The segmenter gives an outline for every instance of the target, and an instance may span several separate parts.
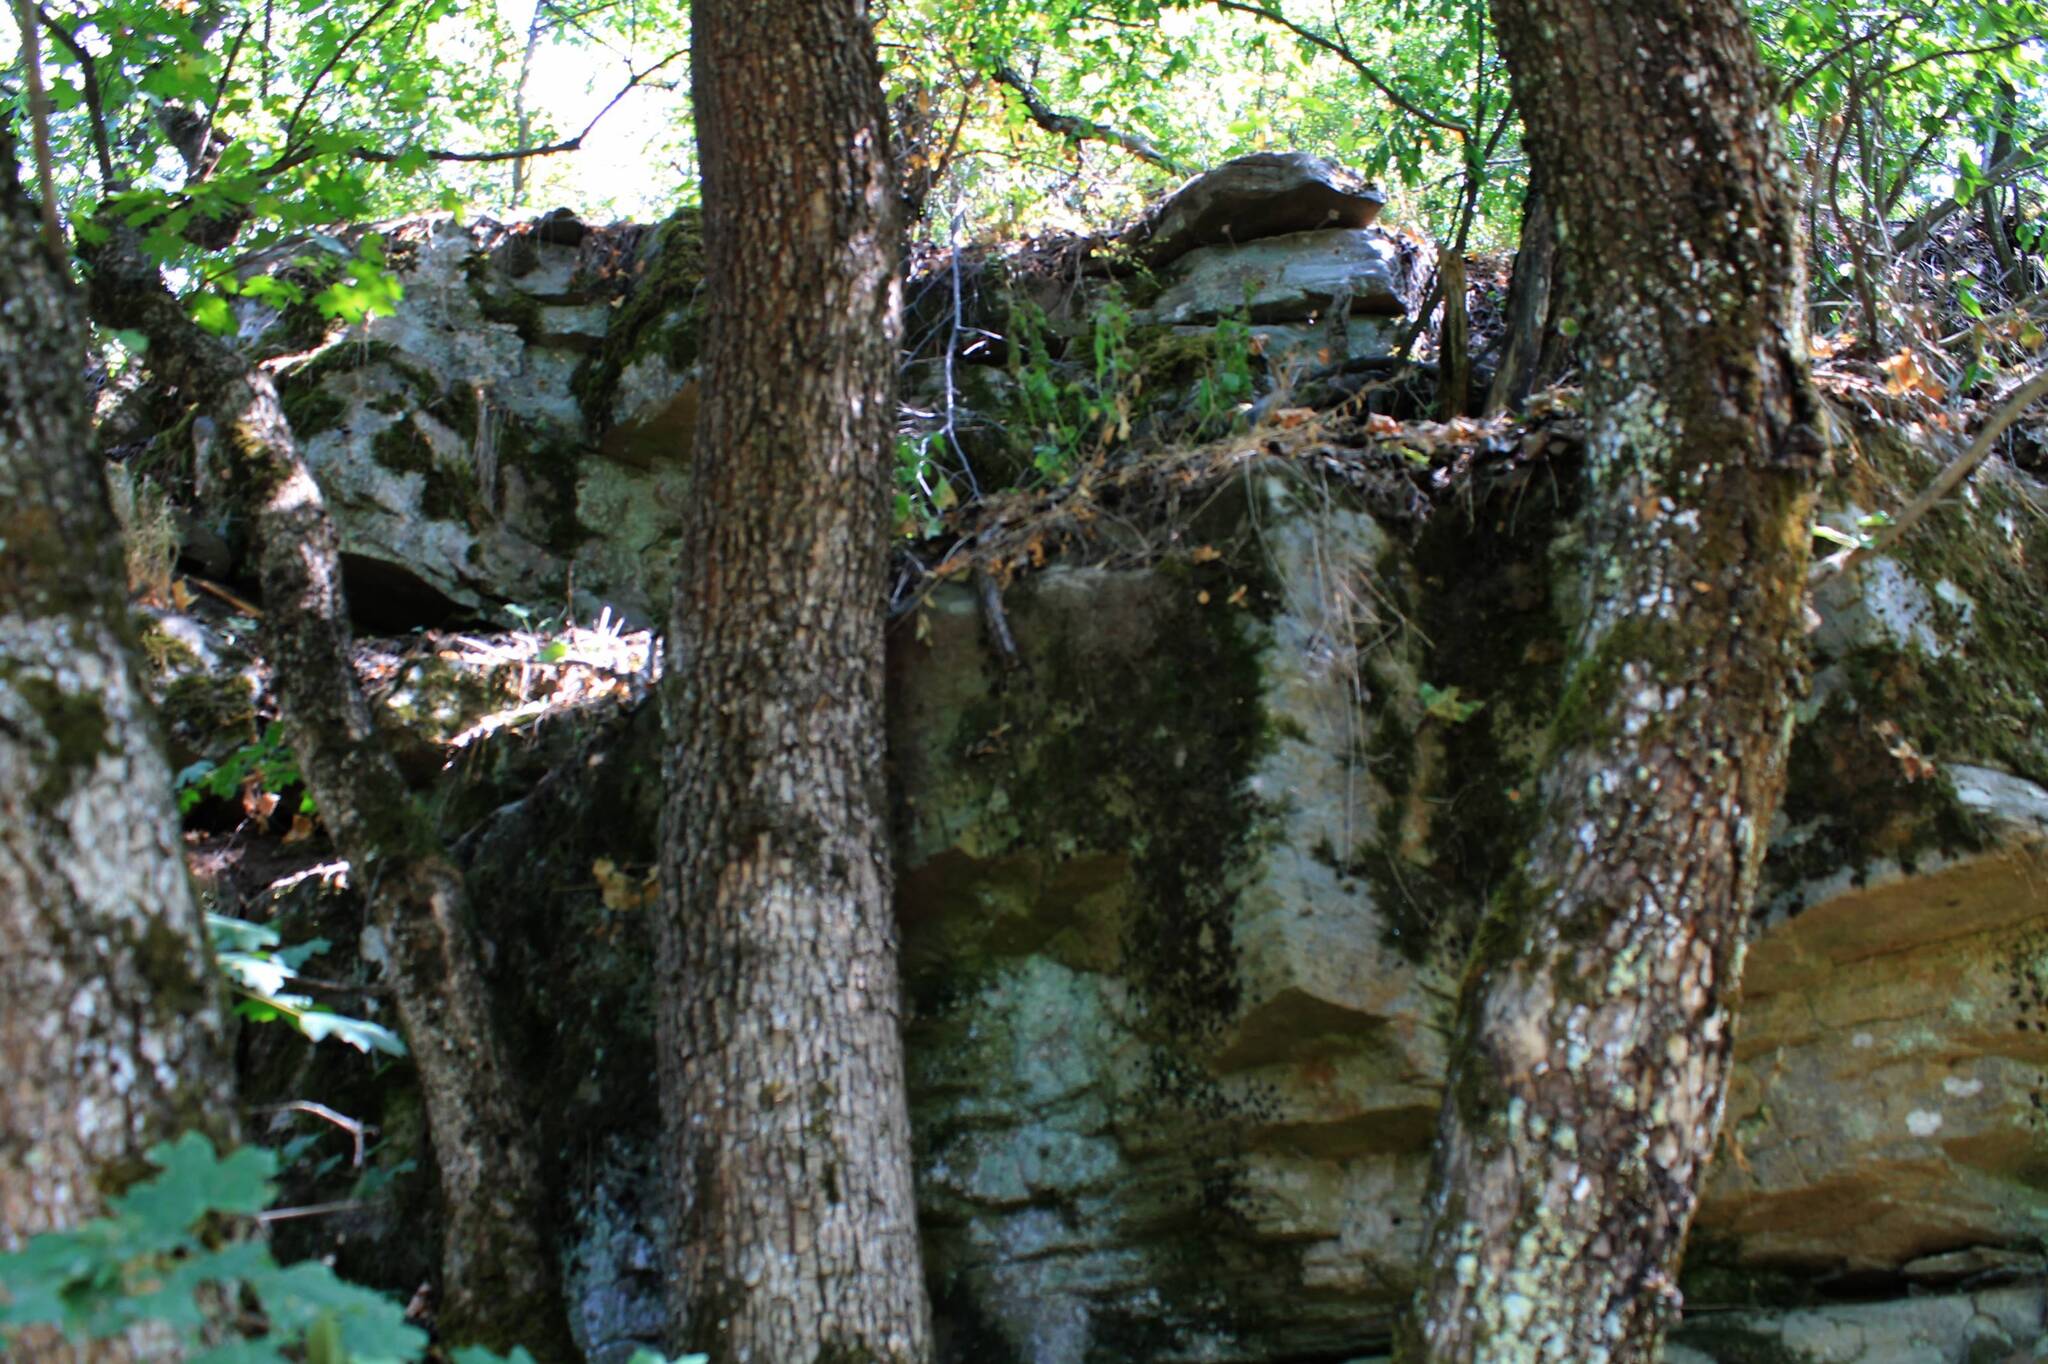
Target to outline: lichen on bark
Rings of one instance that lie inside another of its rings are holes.
[[[141,679],[136,635],[127,613],[119,535],[90,438],[83,381],[86,331],[74,285],[37,236],[32,208],[15,183],[13,145],[0,125],[0,684],[0,960],[0,1071],[7,1089],[0,1111],[0,1250],[16,1250],[31,1236],[98,1216],[108,1198],[148,1172],[148,1148],[188,1129],[226,1143],[235,1133],[223,1020],[199,911],[187,878],[162,743]],[[28,1364],[163,1357],[134,1337],[78,1346],[34,1331],[13,1340],[8,1358]]]
[[[1653,1358],[1677,1307],[1676,1270],[1720,1117],[1730,1053],[1729,1012],[1800,683],[1807,520],[1820,454],[1805,355],[1798,249],[1753,38],[1738,7],[1720,0],[1501,0],[1494,8],[1535,160],[1557,200],[1572,294],[1585,310],[1587,441],[1583,522],[1588,559],[1575,642],[1540,795],[1544,813],[1511,886],[1491,907],[1461,989],[1417,1313],[1401,1343],[1403,1358],[1530,1364],[1615,1364]]]

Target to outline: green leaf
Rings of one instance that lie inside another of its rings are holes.
[[[451,1353],[452,1364],[534,1364],[532,1357],[523,1347],[514,1347],[510,1355],[502,1355],[481,1346],[469,1346],[455,1349]]]
[[[207,1138],[189,1131],[174,1142],[158,1144],[147,1156],[163,1172],[109,1202],[117,1216],[133,1217],[142,1229],[160,1236],[178,1237],[209,1211],[252,1215],[267,1207],[275,1194],[270,1181],[275,1173],[275,1154],[260,1147],[240,1146],[223,1159],[217,1156]]]
[[[195,296],[191,301],[190,310],[194,319],[200,326],[217,335],[229,335],[236,329],[232,311],[226,299],[220,293],[208,290]]]
[[[281,1351],[279,1342],[273,1337],[232,1340],[187,1358],[187,1364],[291,1364],[290,1358]]]
[[[316,1043],[331,1037],[366,1053],[377,1052],[395,1057],[405,1057],[407,1050],[402,1040],[390,1030],[373,1022],[320,1009],[310,1009],[296,1015],[295,1021],[300,1031],[311,1041]]]
[[[274,1329],[291,1336],[312,1330],[321,1318],[331,1318],[350,1364],[408,1364],[420,1358],[428,1341],[424,1332],[406,1322],[402,1308],[386,1296],[340,1279],[324,1263],[305,1261],[250,1277],[248,1283],[261,1297]]]
[[[1425,682],[1418,686],[1418,694],[1427,715],[1451,724],[1463,724],[1484,707],[1484,702],[1460,700],[1460,688],[1455,686],[1441,689]]]
[[[1859,548],[1863,542],[1862,538],[1853,536],[1829,526],[1818,524],[1812,530],[1813,537],[1844,548]]]

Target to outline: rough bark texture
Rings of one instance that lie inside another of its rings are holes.
[[[143,1154],[157,1142],[196,1128],[223,1142],[232,1135],[231,1076],[213,970],[186,867],[167,763],[135,661],[118,532],[89,434],[84,378],[86,331],[77,294],[37,234],[35,214],[15,185],[13,146],[0,130],[0,1086],[0,1250],[102,1213],[104,1197],[149,1172]],[[118,1360],[154,1354],[139,1341],[78,1347],[45,1338],[16,1340],[8,1360]]]
[[[124,231],[92,254],[91,306],[102,324],[137,329],[149,337],[148,362],[159,378],[198,402],[214,426],[214,459],[254,534],[264,610],[265,655],[274,669],[282,719],[323,821],[364,888],[372,922],[387,949],[401,1025],[421,1079],[444,1206],[438,1332],[449,1341],[525,1346],[542,1359],[572,1357],[553,1263],[545,1248],[543,1187],[514,1070],[490,1007],[462,873],[440,845],[431,818],[411,794],[376,729],[353,668],[336,529],[299,451],[270,375],[249,365],[230,345],[195,326]]]
[[[1460,1000],[1422,1286],[1404,1358],[1598,1364],[1652,1359],[1677,1302],[1675,1272],[1722,1110],[1743,927],[1782,782],[1791,705],[1802,678],[1799,618],[1807,556],[1806,512],[1819,458],[1805,369],[1793,217],[1748,25],[1734,0],[1496,0],[1495,12],[1535,160],[1556,201],[1572,296],[1582,307],[1588,424],[1584,591],[1565,700],[1554,723],[1540,829],[1516,878],[1491,905]]]
[[[1517,410],[1535,388],[1548,381],[1555,368],[1545,363],[1552,349],[1553,293],[1558,255],[1554,213],[1539,178],[1532,175],[1523,203],[1523,217],[1510,285],[1505,333],[1499,360],[1484,408],[1488,417]]]
[[[666,1159],[676,1207],[672,1304],[681,1341],[723,1363],[926,1359],[930,1347],[912,1190],[882,765],[882,632],[890,396],[897,342],[899,218],[868,12],[861,0],[702,0],[694,7],[694,89],[704,176],[709,304],[706,379],[670,646],[659,1007]]]

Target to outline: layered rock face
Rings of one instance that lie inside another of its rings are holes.
[[[946,1358],[963,1361],[1341,1360],[1377,1349],[1410,1288],[1461,948],[1527,826],[1574,599],[1573,447],[1561,437],[1523,475],[1417,521],[1354,495],[1315,463],[1247,452],[1113,554],[1078,554],[988,592],[954,581],[905,606],[890,639],[890,746],[918,1173]],[[2042,1328],[2038,1275],[2048,1176],[2048,508],[2022,474],[1988,470],[1970,503],[1820,598],[1813,683],[1749,960],[1728,1118],[1687,1267],[1692,1332],[1673,1358],[1979,1361],[2031,1347]],[[694,394],[694,224],[682,216],[656,230],[410,226],[406,303],[294,377],[307,443],[355,553],[471,607],[579,597],[651,619],[668,580]],[[646,713],[598,729],[534,792],[473,762],[447,778],[459,809],[500,809],[463,841],[507,1000],[545,1071],[575,1318],[592,1359],[621,1360],[660,1327],[645,917],[592,868],[652,862],[658,734]],[[1283,158],[1235,168],[1155,215],[1130,248],[1153,253],[1149,286],[1102,269],[1047,325],[1085,338],[1091,302],[1117,286],[1138,325],[1185,337],[1231,320],[1278,331],[1334,369],[1413,295],[1401,248],[1371,223],[1372,195],[1331,168]],[[1828,513],[1841,527],[1931,475],[1938,455],[1873,427]],[[962,340],[952,366],[913,366],[913,404],[1005,419],[1016,366],[971,364]],[[985,274],[960,307],[992,308]],[[1840,1298],[1791,1317],[1755,1309]]]
[[[905,797],[901,895],[915,1020],[909,1033],[934,1258],[977,1327],[1027,1361],[1108,1358],[1330,1359],[1383,1332],[1406,1296],[1440,1088],[1458,912],[1433,913],[1441,892],[1481,890],[1446,870],[1493,817],[1476,785],[1526,791],[1532,745],[1511,696],[1466,678],[1463,694],[1488,708],[1453,724],[1420,702],[1422,684],[1456,666],[1457,645],[1429,644],[1397,612],[1429,616],[1427,572],[1362,515],[1316,507],[1287,479],[1254,487],[1271,614],[1221,606],[1244,577],[1052,572],[1021,592],[1010,618],[1027,659],[1012,672],[991,658],[967,595],[932,606],[923,644],[898,644],[893,732]],[[1688,1285],[1699,1308],[1729,1308],[1829,1284],[1843,1291],[1939,1287],[2037,1270],[2045,1191],[2043,986],[2048,984],[2048,758],[2037,746],[2025,775],[1955,758],[1867,773],[1866,799],[1924,826],[1902,847],[1835,845],[1829,869],[1793,857],[1751,948],[1726,1136],[1700,1214]],[[1802,769],[1887,743],[1886,715],[1906,734],[1939,695],[1836,693],[1800,737]],[[1817,1353],[1813,1359],[1977,1359],[1942,1331],[1941,1353]],[[1789,854],[1813,833],[1788,821],[1779,833]]]

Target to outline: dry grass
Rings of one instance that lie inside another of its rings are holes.
[[[135,473],[124,464],[109,462],[105,467],[108,493],[121,532],[128,590],[131,594],[160,603],[168,603],[181,539],[175,514],[165,493],[152,479]]]

